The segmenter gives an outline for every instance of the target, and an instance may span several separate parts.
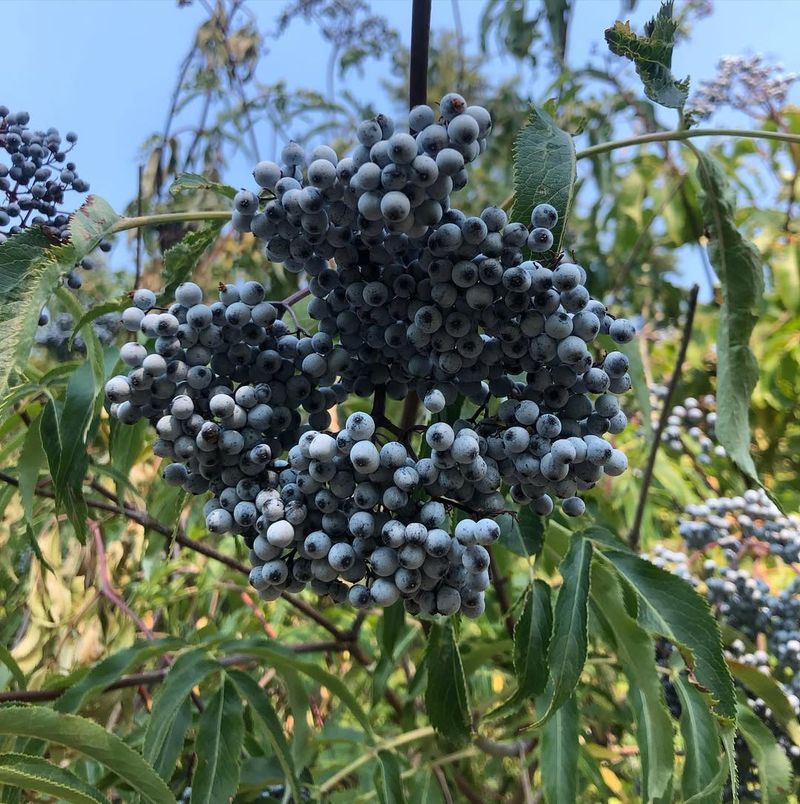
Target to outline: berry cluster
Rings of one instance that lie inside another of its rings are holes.
[[[582,515],[585,506],[578,494],[625,470],[628,460],[605,436],[621,433],[628,421],[617,398],[632,387],[625,354],[598,346],[599,335],[627,344],[636,334],[629,321],[614,318],[587,290],[584,268],[556,257],[547,266],[524,258],[523,248],[539,254],[551,249],[558,213],[547,203],[533,208],[530,227],[509,221],[504,210],[492,207],[473,218],[452,207],[449,194],[467,184],[465,165],[477,157],[491,128],[490,114],[453,93],[441,100],[439,121],[427,105],[412,110],[406,135],[381,115],[358,126],[354,155],[341,160],[331,148],[318,147],[308,156],[296,142],[282,150],[283,165],[261,161],[253,172],[261,194],[243,190],[234,199],[233,226],[266,241],[266,255],[307,281],[308,315],[318,324],[313,335],[291,330],[280,318],[287,304],[266,302],[259,282],[221,286],[220,301],[206,306],[199,286],[185,282],[169,309],[159,308],[151,291],[138,290],[123,317],[125,328],[155,342],[153,353],[136,341],[122,346],[121,357],[131,369],[106,385],[112,415],[127,424],[147,417],[157,428],[156,454],[172,459],[163,478],[194,493],[212,492],[204,513],[211,533],[240,533],[251,548],[251,581],[265,600],[306,586],[358,607],[390,604],[401,598],[410,613],[480,615],[489,578],[489,547],[501,534],[493,518],[507,507],[505,497],[547,515],[558,497],[567,515]],[[385,400],[416,396],[434,421],[403,431],[384,416]],[[374,398],[372,414],[354,413],[340,430],[328,412],[351,395]],[[461,397],[477,407],[472,417],[447,424],[440,415]]]
[[[50,352],[55,358],[61,361],[68,360],[77,353],[82,355],[86,353],[86,342],[80,334],[74,335],[75,322],[73,316],[66,312],[60,312],[53,319],[47,308],[43,308],[39,317],[39,325],[34,337],[34,343]],[[121,326],[121,316],[114,312],[101,315],[91,322],[91,326],[101,345],[108,346],[114,341],[115,337]]]
[[[74,163],[65,161],[78,136],[71,132],[65,134],[64,142],[56,129],[36,130],[29,127],[30,115],[26,112],[11,113],[6,106],[0,106],[0,150],[8,155],[10,164],[0,163],[0,242],[32,225],[41,225],[58,240],[66,240],[69,214],[60,208],[68,191],[84,193],[89,190],[89,183],[79,177]]]
[[[689,452],[697,457],[697,461],[702,464],[710,464],[714,458],[724,458],[726,454],[725,448],[716,442],[715,426],[716,422],[716,399],[714,395],[708,394],[698,399],[690,396],[681,403],[673,406],[662,434],[662,440],[670,451],[677,453]],[[651,388],[654,421],[659,416],[660,401],[664,399],[667,393],[667,387],[659,385]]]

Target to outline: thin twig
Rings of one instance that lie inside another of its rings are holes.
[[[136,252],[135,275],[133,288],[135,290],[139,288],[141,282],[142,274],[143,238],[143,229],[138,227],[136,235]],[[137,217],[143,216],[143,165],[139,164],[137,173],[138,177],[137,202]]]
[[[649,490],[652,480],[657,452],[661,442],[662,435],[671,411],[671,401],[681,375],[682,369],[692,332],[699,291],[699,285],[695,284],[691,289],[688,300],[688,307],[680,345],[673,372],[669,382],[657,426],[653,434],[653,438],[647,463],[643,474],[641,487],[633,523],[628,538],[629,547],[637,551],[640,541],[640,531]]]

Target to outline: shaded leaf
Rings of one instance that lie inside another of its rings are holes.
[[[243,706],[234,683],[225,676],[222,684],[206,705],[205,709],[200,716],[195,749],[197,761],[192,781],[191,804],[213,804],[229,801],[237,791],[240,776],[241,756],[244,734]]]
[[[401,777],[400,766],[396,755],[389,751],[378,751],[377,756],[377,765],[373,777],[376,793],[381,804],[403,804],[406,800]]]
[[[227,673],[251,709],[263,726],[272,749],[283,771],[295,801],[301,801],[300,787],[297,778],[293,759],[282,725],[269,700],[267,691],[261,688],[254,679],[242,671],[232,670]]]
[[[31,264],[40,257],[52,245],[39,227],[32,227],[0,243],[0,297],[11,292],[25,282],[25,275]]]
[[[681,706],[680,727],[683,738],[685,754],[681,784],[681,794],[685,800],[693,800],[698,804],[714,804],[720,800],[722,787],[727,776],[727,769],[721,759],[721,743],[717,724],[710,713],[706,702],[701,695],[680,673],[673,682],[680,698]]]
[[[35,496],[35,488],[38,481],[40,470],[45,459],[45,454],[40,431],[41,415],[33,420],[28,428],[18,461],[18,469],[19,491],[22,505],[28,525],[33,527],[33,504]]]
[[[9,671],[16,682],[19,689],[26,689],[26,679],[23,672],[14,658],[6,646],[0,643],[0,661]]]
[[[543,726],[541,736],[540,761],[545,800],[550,804],[570,804],[577,801],[578,788],[579,724],[578,708],[576,699],[573,694],[553,715]]]
[[[605,31],[605,38],[612,53],[626,58],[634,62],[636,71],[643,83],[646,96],[654,102],[669,108],[682,109],[686,102],[689,90],[689,79],[677,80],[671,72],[672,55],[678,24],[672,17],[673,5],[672,0],[662,3],[656,16],[645,27],[646,36],[639,36],[631,30],[630,23],[617,21],[613,26]]]
[[[162,779],[171,779],[179,758],[184,751],[186,735],[192,723],[193,704],[190,698],[186,698],[178,709],[162,745],[161,750],[153,762],[153,768]]]
[[[749,404],[752,392],[758,382],[759,372],[757,362],[749,344],[764,291],[763,261],[755,245],[742,237],[735,225],[735,195],[721,167],[713,157],[697,151],[698,161],[697,176],[701,186],[701,204],[703,219],[709,235],[708,256],[720,279],[722,294],[717,340],[717,418],[715,428],[717,438],[737,467],[754,481],[757,474],[750,452]]]
[[[787,756],[770,730],[745,704],[739,703],[738,708],[738,727],[749,748],[758,768],[759,786],[761,794],[761,801],[765,804],[774,804],[787,801],[792,789],[792,776],[791,765]]]
[[[510,528],[501,530],[501,536],[499,542],[504,548],[517,555],[527,558],[537,555],[541,552],[544,544],[544,523],[541,517],[534,513],[529,506],[523,506],[520,510],[517,518],[512,521]]]
[[[554,257],[560,251],[566,223],[572,204],[576,174],[575,148],[571,137],[559,128],[548,114],[539,107],[533,106],[529,116],[529,122],[516,136],[513,152],[515,201],[510,219],[529,225],[532,208],[541,203],[549,203],[558,210],[559,220],[553,231],[554,241],[552,251],[536,256],[540,258]]]
[[[426,662],[428,678],[425,696],[426,709],[431,724],[438,733],[455,743],[461,744],[467,741],[471,732],[471,718],[467,687],[460,655],[454,633],[452,623],[448,621],[442,624],[434,624],[430,630],[426,652]]]
[[[181,707],[190,694],[194,686],[201,683],[207,676],[220,669],[219,663],[211,659],[201,650],[194,650],[183,654],[177,658],[154,698],[151,714],[147,724],[144,738],[143,755],[151,764],[155,764],[168,737],[174,721]]]

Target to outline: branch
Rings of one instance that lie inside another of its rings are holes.
[[[413,0],[412,11],[409,83],[409,108],[413,110],[415,106],[427,103],[428,62],[431,12],[431,0]]]
[[[691,336],[695,313],[697,305],[699,287],[696,283],[691,289],[688,300],[688,307],[678,354],[673,372],[670,379],[657,426],[653,434],[653,439],[648,459],[642,479],[642,484],[632,527],[628,537],[629,546],[634,550],[638,549],[640,541],[640,531],[649,490],[652,480],[656,456],[671,409],[671,401],[679,380]]]

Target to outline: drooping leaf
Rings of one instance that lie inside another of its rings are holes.
[[[624,603],[621,586],[614,572],[606,564],[596,561],[593,566],[591,595],[594,614],[603,625],[629,683],[628,699],[636,720],[636,736],[640,751],[642,770],[642,801],[659,802],[668,800],[672,780],[674,751],[672,722],[665,705],[664,692],[654,660],[655,648],[652,639],[629,614]]]
[[[425,699],[427,713],[431,724],[437,732],[452,742],[459,744],[466,742],[471,732],[471,718],[467,687],[460,655],[451,622],[441,624],[433,624],[429,634],[426,655],[426,662],[428,677]]]
[[[544,8],[548,25],[550,31],[553,49],[559,61],[563,61],[565,54],[567,39],[567,33],[571,4],[570,0],[544,0]]]
[[[82,336],[86,347],[86,357],[92,369],[95,400],[101,394],[105,381],[105,370],[103,349],[94,330],[90,326]],[[71,314],[74,320],[80,319],[83,313],[83,309],[76,299],[73,293],[61,287],[56,290],[55,295],[62,307]],[[72,337],[74,340],[75,332]]]
[[[40,432],[41,415],[30,423],[18,461],[18,471],[19,489],[22,506],[29,526],[33,528],[33,504],[35,496],[35,488],[38,481],[40,470],[45,459],[45,454]]]
[[[576,161],[574,144],[570,135],[558,128],[550,116],[541,108],[534,106],[531,110],[528,124],[520,131],[515,140],[513,152],[515,201],[511,216],[512,220],[529,225],[532,208],[541,203],[551,204],[558,211],[559,219],[553,231],[554,243],[550,252],[538,254],[537,258],[551,258],[560,252],[566,222],[572,205],[576,172]]]
[[[181,640],[170,637],[151,641],[143,641],[135,644],[129,648],[116,652],[95,665],[75,684],[65,691],[54,704],[55,710],[66,713],[77,713],[92,695],[105,689],[133,667],[155,657],[161,656],[166,652],[180,648],[183,644]]]
[[[218,236],[223,223],[222,221],[210,221],[198,230],[190,232],[178,243],[167,251],[164,256],[164,290],[162,295],[166,298],[173,298],[175,290],[180,283],[188,280],[191,276],[201,257]]]
[[[774,804],[787,801],[792,789],[792,770],[788,757],[772,733],[747,705],[740,703],[738,707],[738,727],[749,748],[758,768],[761,801],[765,804]]]
[[[161,750],[153,763],[153,768],[162,779],[171,779],[179,759],[185,748],[186,735],[192,723],[193,705],[190,698],[186,698],[179,707],[163,742]]]
[[[609,549],[599,553],[613,565],[625,581],[636,590],[639,601],[639,624],[649,632],[666,638],[679,646],[698,683],[711,694],[716,714],[727,723],[735,722],[736,710],[732,679],[724,659],[719,627],[704,599],[684,580],[630,553]]]
[[[722,303],[719,315],[717,342],[717,410],[716,435],[735,465],[752,480],[756,480],[756,469],[750,453],[750,437],[749,414],[750,397],[759,377],[758,365],[749,344],[751,335],[756,322],[764,290],[763,261],[755,245],[742,237],[735,224],[735,196],[721,167],[713,157],[698,151],[697,175],[701,188],[701,208],[709,238],[708,256],[720,280],[722,292]]]
[[[786,731],[792,738],[796,745],[800,746],[800,725],[794,710],[785,693],[773,677],[762,672],[755,667],[728,659],[727,664],[734,678],[743,685],[754,695],[762,699],[772,712],[773,717]]]
[[[543,787],[545,799],[548,804],[572,804],[577,801],[578,790],[579,724],[578,704],[573,694],[553,715],[542,727],[541,738],[540,759]]]
[[[29,793],[36,792],[75,804],[108,804],[108,800],[99,791],[67,769],[55,765],[40,757],[16,753],[2,753],[0,757],[0,785],[11,785]]]
[[[183,654],[177,658],[155,696],[150,717],[145,731],[143,753],[146,760],[154,765],[157,760],[180,708],[195,686],[201,683],[207,676],[220,669],[219,663],[208,657],[204,651],[198,649]]]
[[[502,530],[499,542],[504,548],[517,555],[528,558],[538,555],[541,551],[544,544],[544,523],[541,517],[534,513],[529,506],[523,506],[520,510],[517,518],[513,520],[509,528]]]
[[[211,191],[232,200],[237,192],[235,188],[215,182],[202,175],[191,173],[182,173],[174,180],[169,189],[171,195],[178,195],[184,192]]]
[[[588,608],[590,585],[590,572],[593,550],[591,542],[578,536],[572,536],[566,555],[558,567],[563,580],[557,597],[553,615],[553,628],[547,658],[549,677],[544,693],[537,702],[537,710],[540,714],[533,728],[540,726],[568,699],[576,687],[585,663],[588,644]]]
[[[694,796],[697,804],[715,804],[720,801],[722,788],[727,772],[720,777],[721,769],[727,771],[721,757],[721,742],[717,724],[711,714],[703,697],[680,673],[673,681],[681,702],[680,728],[683,737],[685,756],[681,781],[681,792],[684,799],[689,800]]]
[[[396,755],[389,751],[379,751],[377,755],[377,765],[373,777],[376,793],[381,804],[405,804],[406,799],[401,777],[400,766]]]
[[[192,782],[191,804],[214,804],[230,801],[237,790],[239,782],[244,731],[243,708],[236,686],[229,678],[225,677],[222,684],[207,704],[200,717],[195,747],[196,764]]]
[[[301,800],[300,787],[296,775],[294,762],[282,725],[269,700],[267,691],[263,689],[248,675],[242,671],[232,669],[228,674],[238,689],[240,693],[262,725],[274,753],[285,775],[287,783],[296,802]]]
[[[632,31],[629,22],[618,21],[610,28],[605,31],[605,38],[612,53],[633,61],[637,72],[643,83],[646,96],[652,101],[668,108],[682,109],[686,102],[689,90],[689,79],[676,80],[671,71],[672,55],[678,24],[672,17],[673,1],[663,2],[656,16],[645,27],[645,36],[639,36]]]
[[[13,706],[0,709],[0,734],[37,738],[69,747],[99,762],[151,802],[174,804],[175,799],[164,782],[144,759],[124,742],[92,721],[73,715],[60,713],[42,706]]]
[[[383,653],[391,657],[396,643],[403,629],[405,621],[405,610],[401,601],[397,601],[399,602],[384,610],[381,620],[380,631],[380,640]]]
[[[0,661],[9,671],[16,682],[19,689],[26,689],[26,680],[23,672],[7,647],[0,642]]]

